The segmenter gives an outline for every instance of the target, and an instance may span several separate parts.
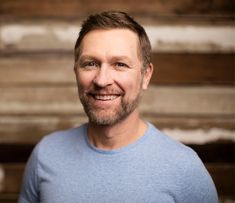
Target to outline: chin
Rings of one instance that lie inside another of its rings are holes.
[[[122,120],[122,118],[118,116],[116,115],[118,114],[110,115],[111,114],[107,115],[100,115],[98,116],[93,114],[88,116],[89,117],[89,121],[92,123],[96,124],[97,125],[109,126],[113,125],[117,123],[121,120]]]

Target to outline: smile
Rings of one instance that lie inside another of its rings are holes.
[[[94,94],[96,95],[92,95],[94,99],[99,100],[106,101],[110,101],[115,99],[119,97],[118,95],[100,95]]]

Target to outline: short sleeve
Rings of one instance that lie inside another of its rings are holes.
[[[24,173],[21,189],[20,195],[19,196],[18,203],[38,203],[39,201],[39,186],[38,167],[38,157],[39,145],[37,145],[34,149],[30,156],[30,157],[26,165],[26,167]]]

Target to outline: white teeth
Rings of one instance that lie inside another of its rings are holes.
[[[105,101],[109,100],[113,100],[117,98],[119,96],[115,95],[94,95],[95,99],[101,100],[105,100]]]

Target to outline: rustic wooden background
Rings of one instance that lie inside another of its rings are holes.
[[[78,100],[73,72],[73,48],[82,19],[89,14],[105,10],[122,10],[128,12],[144,25],[149,35],[153,48],[153,62],[155,66],[155,70],[150,89],[146,93],[141,104],[141,112],[144,118],[152,122],[159,128],[174,138],[192,147],[200,156],[214,179],[220,198],[220,202],[235,202],[235,76],[235,26],[234,20],[235,6],[233,0],[147,0],[143,1],[139,0],[66,0],[0,0],[0,201],[5,203],[16,202],[21,182],[22,174],[25,163],[34,145],[45,135],[53,131],[76,126],[86,121],[82,108]]]

